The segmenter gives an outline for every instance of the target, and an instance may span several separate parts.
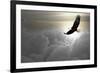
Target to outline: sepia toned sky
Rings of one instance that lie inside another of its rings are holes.
[[[64,12],[60,11],[44,11],[30,10],[21,10],[21,17],[23,18],[21,18],[23,22],[21,23],[25,25],[24,26],[30,29],[58,29],[65,32],[66,31],[70,29],[73,25],[74,22],[77,15],[80,15],[81,17],[80,21],[80,25],[79,25],[78,29],[82,31],[89,31],[90,29],[89,28],[90,24],[89,26],[90,22],[90,20],[89,15],[90,17],[89,13],[82,13],[70,12],[62,11]]]
[[[73,60],[81,60],[90,59],[90,14],[88,13],[81,13],[60,11],[46,11],[28,10],[21,10],[21,61],[22,63],[29,62],[38,62],[55,61]],[[75,32],[69,35],[67,35],[63,34],[71,29],[71,27],[72,27],[77,15],[80,15],[80,23],[78,28],[79,32]]]

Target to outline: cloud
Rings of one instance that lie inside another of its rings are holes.
[[[75,41],[75,43],[72,42],[74,41],[68,36],[66,36],[59,31],[53,30],[49,31],[51,30],[42,31],[38,32],[40,31],[33,32],[25,30],[21,31],[23,32],[22,35],[22,61],[25,62],[36,62],[51,61],[57,61],[72,60],[87,59],[89,59],[90,55],[90,34],[88,33],[84,33],[84,34],[80,36],[80,38]],[[73,43],[73,44],[71,47],[71,43]],[[72,52],[71,50],[72,48]],[[23,57],[24,55],[24,59]]]
[[[76,57],[80,59],[89,59],[90,57],[90,34],[88,33],[84,33],[79,39],[78,38],[74,44],[73,43],[72,50],[72,57]]]
[[[33,33],[29,33],[25,32],[22,34],[22,41],[21,39],[22,45],[21,49],[22,47],[22,55],[27,55],[31,53],[33,53],[40,54],[44,52],[49,43],[48,38],[41,34],[36,33],[38,34]]]
[[[69,55],[70,50],[71,50],[69,46],[70,46],[71,42],[69,38],[65,36],[64,37],[64,33],[63,35],[62,32],[57,31],[57,32],[53,30],[54,31],[48,31],[43,34],[47,37],[48,37],[49,43],[48,48],[44,56],[44,60],[47,61],[55,61],[59,60],[57,61],[62,60],[68,60],[69,58],[68,59]]]
[[[69,60],[70,55],[69,57],[70,53],[69,55],[70,51],[70,47],[68,46],[58,45],[55,47],[56,46],[50,48],[53,48],[51,49],[55,49],[54,50],[47,59],[49,61],[60,61]]]
[[[60,30],[50,30],[52,31],[47,31],[43,34],[47,37],[48,37],[49,43],[49,45],[60,44],[66,44],[66,45],[70,43],[70,39],[68,37],[64,36],[63,32],[60,32]]]

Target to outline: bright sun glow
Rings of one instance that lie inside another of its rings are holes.
[[[70,38],[74,39],[74,40],[79,38],[81,35],[81,33],[79,32],[75,32],[67,36],[71,37]]]
[[[63,34],[67,37],[64,39],[69,39],[70,41],[69,42],[67,41],[68,42],[68,46],[72,47],[73,44],[76,43],[77,39],[78,41],[82,34],[82,32],[79,32],[75,31],[74,33],[67,35]],[[72,51],[72,48],[70,48],[70,51]]]
[[[75,32],[73,33],[69,35],[68,34],[69,38],[73,41],[72,42],[70,45],[72,48],[72,45],[77,41],[75,40],[79,39],[82,33],[78,32]],[[72,51],[72,49],[69,50]]]

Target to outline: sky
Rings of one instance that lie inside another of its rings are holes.
[[[90,57],[90,14],[88,13],[78,13],[74,12],[60,11],[47,11],[29,10],[21,10],[21,61],[22,63],[31,62],[40,62],[53,61],[76,60],[80,60],[89,59]],[[79,32],[74,32],[73,34],[69,35],[67,35],[63,34],[72,28],[74,22],[77,15],[79,15],[81,16],[80,20],[80,24],[78,28]]]
[[[29,27],[30,30],[30,28],[37,29],[44,29],[45,28],[50,29],[55,28],[53,29],[57,28],[61,29],[65,29],[69,27],[72,27],[74,21],[76,16],[79,15],[81,16],[81,22],[79,27],[82,31],[87,30],[85,31],[89,31],[89,22],[90,18],[89,17],[89,13],[78,13],[64,12],[58,11],[60,12],[54,11],[38,11],[34,10],[36,11],[30,10],[22,10],[22,19],[24,26]],[[28,25],[29,24],[31,25]]]

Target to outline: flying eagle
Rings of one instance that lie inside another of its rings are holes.
[[[80,23],[80,15],[77,15],[77,16],[72,27],[71,28],[67,33],[63,33],[68,35],[73,33],[76,31],[77,31],[77,29]]]

